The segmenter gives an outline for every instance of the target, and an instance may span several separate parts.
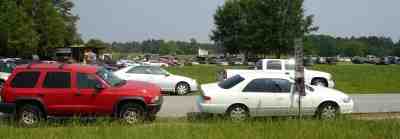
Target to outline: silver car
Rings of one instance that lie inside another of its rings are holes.
[[[135,80],[149,82],[155,84],[159,86],[163,92],[172,92],[178,95],[184,95],[194,91],[198,91],[198,85],[196,80],[186,77],[172,74],[160,67],[156,66],[129,66],[127,67],[119,70],[115,72],[114,72],[117,77],[127,80]]]

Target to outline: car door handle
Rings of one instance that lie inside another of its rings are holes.
[[[244,100],[248,100],[250,98],[240,98]]]
[[[278,101],[284,100],[284,98],[277,98]]]
[[[284,74],[288,75],[291,73],[287,72]]]
[[[38,97],[44,97],[45,95],[41,93],[37,94]]]

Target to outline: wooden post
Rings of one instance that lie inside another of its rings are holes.
[[[305,94],[305,90],[304,71],[304,66],[303,61],[304,57],[303,48],[303,44],[302,39],[295,39],[294,43],[295,47],[295,85],[296,85],[295,89],[298,94],[298,116],[300,120],[302,118],[301,107],[301,98],[307,94]]]

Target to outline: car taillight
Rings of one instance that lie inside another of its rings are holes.
[[[211,97],[207,96],[203,96],[203,99],[204,103],[207,103],[211,101]]]

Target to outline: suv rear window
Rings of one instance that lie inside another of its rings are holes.
[[[45,88],[70,88],[71,86],[71,80],[70,73],[68,72],[48,72],[44,81],[43,86]]]
[[[244,78],[239,75],[235,75],[235,76],[229,78],[223,81],[222,81],[217,85],[220,87],[224,89],[229,89],[236,85],[244,80]]]
[[[17,74],[13,80],[12,79],[11,86],[14,88],[34,88],[37,82],[40,75],[40,72],[19,72],[21,73],[17,73]]]

